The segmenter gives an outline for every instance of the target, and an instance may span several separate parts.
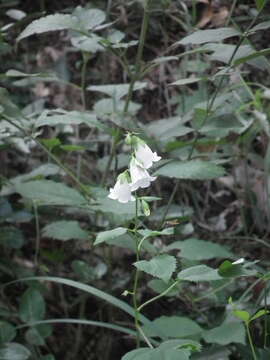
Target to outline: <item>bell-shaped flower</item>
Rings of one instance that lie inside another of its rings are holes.
[[[130,201],[135,201],[135,198],[132,196],[131,191],[131,185],[129,182],[129,178],[127,170],[118,176],[117,181],[114,187],[110,189],[110,193],[108,196],[110,199],[117,200],[122,203],[126,203]]]
[[[137,138],[137,143],[135,146],[135,156],[136,158],[142,166],[146,169],[150,168],[153,164],[153,162],[156,162],[160,160],[161,158],[162,157],[158,156],[156,152],[152,152],[152,151],[148,145],[143,141],[141,139]]]
[[[155,180],[156,178],[149,175],[148,171],[143,167],[141,165],[137,160],[137,159],[133,157],[130,163],[130,167],[131,185],[131,191],[135,191],[139,188],[145,188],[149,187],[151,182]]]

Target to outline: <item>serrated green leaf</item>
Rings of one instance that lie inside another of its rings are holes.
[[[178,277],[180,280],[196,282],[201,281],[213,281],[222,279],[223,278],[219,275],[217,270],[209,267],[205,265],[198,265],[185,269],[178,273]]]
[[[74,11],[73,14],[74,15],[78,18],[81,28],[84,29],[90,30],[96,28],[96,27],[104,22],[106,18],[106,13],[99,9],[87,9],[83,7],[79,6],[77,6]]]
[[[152,122],[148,125],[144,127],[148,135],[157,139],[160,141],[165,141],[170,139],[174,139],[176,137],[185,136],[185,135],[194,131],[192,128],[182,125],[181,120],[179,117],[172,117],[164,119],[163,119]]]
[[[155,277],[157,277],[161,279],[166,282],[168,282],[176,268],[176,259],[172,256],[165,254],[164,255],[160,255],[155,257],[148,261],[145,260],[139,261],[133,264],[138,268],[136,269],[138,269],[147,273]]]
[[[49,180],[38,180],[36,181],[31,181],[24,183],[16,184],[15,187],[17,192],[22,196],[38,202],[44,205],[59,205],[80,206],[87,203],[82,195],[78,191],[63,184],[59,183]]]
[[[28,288],[30,289],[26,290],[21,299],[19,309],[19,315],[22,321],[27,322],[31,322],[29,323],[43,319],[45,314],[45,302],[43,297],[39,291],[33,288]]]
[[[67,14],[57,14],[53,15],[49,15],[42,18],[36,20],[29,24],[18,37],[17,40],[18,41],[35,34],[40,34],[46,32],[53,31],[57,31],[67,29],[79,29],[79,21],[77,17]]]
[[[240,36],[241,34],[238,30],[231,28],[220,28],[216,29],[204,30],[199,30],[187,36],[180,41],[175,44],[179,44],[184,45],[191,44],[201,44],[209,42],[219,42],[225,39],[236,36]]]
[[[104,242],[110,241],[116,239],[122,235],[123,235],[128,232],[126,228],[118,227],[118,228],[107,231],[101,232],[98,234],[96,239],[94,243],[95,246]]]
[[[148,325],[144,325],[143,329],[148,336],[157,336],[154,329],[163,330],[169,338],[186,338],[190,336],[197,335],[201,333],[202,329],[196,322],[186,317],[174,316],[162,316],[151,322],[154,326],[150,329]]]
[[[27,360],[31,355],[30,351],[25,347],[23,345],[16,343],[7,343],[1,348],[0,349],[0,359],[3,360]]]
[[[179,256],[190,260],[195,260],[195,261],[212,259],[213,258],[229,258],[233,256],[227,249],[219,244],[207,241],[206,241],[193,238],[182,241],[178,241],[171,244],[165,248],[165,251],[169,251],[172,250],[177,249],[181,250]]]
[[[211,343],[222,345],[228,345],[232,343],[238,343],[245,344],[246,342],[246,334],[244,325],[240,322],[228,322],[230,323],[225,323],[217,327],[210,330],[205,330],[202,334],[203,337],[206,342]]]
[[[83,123],[89,126],[89,127],[93,127],[102,128],[102,124],[98,121],[96,115],[92,113],[86,112],[74,111],[66,112],[62,111],[62,112],[44,110],[38,118],[35,123],[35,127],[38,128],[42,126],[50,126],[54,127],[60,125],[79,125]]]
[[[130,86],[130,84],[110,84],[108,85],[104,85],[90,86],[86,89],[90,91],[95,91],[107,94],[109,96],[114,99],[119,100],[128,93]],[[139,90],[145,88],[147,84],[146,82],[135,82],[134,88],[133,91]]]
[[[154,176],[162,176],[183,179],[202,180],[206,180],[215,178],[223,176],[225,174],[225,170],[222,167],[210,162],[198,160],[193,160],[189,161],[173,161],[164,165],[155,172]]]
[[[42,235],[45,237],[53,238],[59,240],[65,241],[73,239],[79,239],[83,240],[87,239],[89,235],[88,232],[82,229],[79,224],[78,221],[59,221],[46,225],[42,230]]]

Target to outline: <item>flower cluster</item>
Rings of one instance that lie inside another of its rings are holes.
[[[127,140],[128,144],[131,144],[134,150],[131,159],[129,166],[129,170],[125,171],[118,176],[117,181],[114,187],[110,189],[110,194],[107,196],[112,199],[117,200],[122,203],[126,203],[135,200],[134,196],[132,196],[132,192],[137,190],[140,188],[146,188],[150,186],[150,183],[157,178],[150,175],[147,170],[154,164],[152,163],[158,161],[162,158],[156,154],[158,153],[152,151],[145,142],[136,136],[132,135],[128,135]]]

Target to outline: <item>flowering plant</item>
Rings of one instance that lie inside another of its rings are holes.
[[[135,200],[131,193],[141,188],[145,188],[149,187],[151,182],[157,178],[150,175],[147,170],[152,166],[153,163],[158,161],[162,158],[156,154],[158,153],[152,151],[148,145],[142,140],[138,137],[130,134],[127,135],[126,142],[134,148],[134,149],[129,166],[129,170],[126,170],[118,176],[117,181],[114,187],[110,189],[110,193],[108,197],[114,200],[117,200],[122,203],[126,203]]]

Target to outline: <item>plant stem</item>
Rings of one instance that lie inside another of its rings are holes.
[[[178,280],[176,281],[164,291],[160,294],[150,299],[138,307],[138,311],[141,311],[142,309],[143,308],[149,304],[157,300],[166,295],[178,284],[180,280]]]
[[[87,107],[86,100],[86,75],[87,65],[90,58],[90,54],[86,52],[82,52],[83,61],[81,73],[81,96],[82,104],[84,111],[85,111]]]
[[[35,247],[34,262],[35,267],[37,268],[38,264],[38,260],[40,245],[40,228],[38,212],[38,207],[36,202],[34,200],[33,202],[34,214],[35,218],[36,234],[36,243]]]
[[[139,318],[139,314],[137,298],[139,275],[139,269],[136,267],[134,279],[133,292],[132,290],[133,298],[133,305],[135,313],[135,326],[137,334],[136,341],[136,347],[138,348],[140,345],[140,330],[139,332],[140,327],[139,322],[140,322]],[[135,224],[134,231],[136,239],[136,261],[139,261],[140,259],[139,243],[137,231],[138,225],[138,199],[136,194],[135,193],[136,201],[136,205],[135,203],[136,208],[135,217]]]
[[[149,8],[151,0],[146,0],[144,7],[143,19],[142,24],[140,36],[139,40],[139,44],[137,53],[135,67],[135,71],[132,77],[124,109],[123,114],[124,115],[126,115],[131,100],[134,87],[136,81],[140,78],[140,74],[141,72],[143,51],[145,43],[149,20]]]
[[[249,343],[252,351],[253,359],[256,360],[257,360],[257,358],[253,342],[250,331],[248,322],[245,322],[245,324],[247,332]]]
[[[59,159],[44,146],[40,140],[30,134],[26,133],[28,132],[20,126],[15,123],[17,122],[15,122],[7,116],[3,114],[0,115],[8,122],[14,126],[22,132],[27,137],[28,137],[39,145],[48,156],[50,158],[68,175],[72,178],[77,185],[84,194],[88,196],[92,197],[89,191],[80,181],[73,172],[73,171],[64,165],[62,163]]]
[[[234,58],[239,48],[247,36],[249,31],[253,26],[256,22],[260,15],[263,9],[263,7],[258,13],[251,23],[250,23],[245,32],[243,32],[229,60],[228,65],[225,72],[221,77],[219,82],[213,95],[207,104],[205,116],[201,123],[200,130],[204,127],[211,114],[214,104],[219,92],[222,88],[225,77],[228,72],[232,67]],[[177,180],[166,208],[161,222],[160,227],[162,227],[173,201],[175,195],[177,191],[180,184],[180,180]],[[199,129],[196,134],[189,154],[187,158],[187,161],[191,160],[194,151],[200,135]]]

